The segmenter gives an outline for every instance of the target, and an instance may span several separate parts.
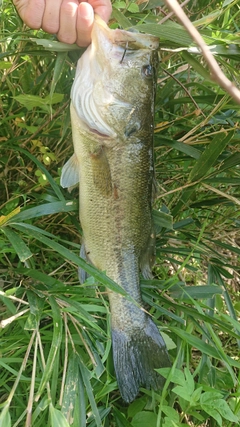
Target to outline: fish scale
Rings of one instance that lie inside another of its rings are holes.
[[[132,33],[122,30],[110,30],[102,20],[96,15],[92,33],[92,43],[79,60],[76,75],[71,94],[72,101],[71,110],[72,131],[74,147],[74,157],[67,162],[62,171],[61,183],[62,187],[70,187],[75,184],[77,174],[79,179],[80,220],[83,233],[83,240],[80,255],[106,274],[119,285],[134,299],[136,304],[118,294],[108,290],[111,314],[112,345],[114,365],[119,388],[123,399],[127,402],[134,400],[141,386],[158,390],[163,387],[164,379],[154,369],[171,365],[164,340],[149,315],[143,310],[139,279],[140,269],[145,277],[149,278],[153,261],[154,249],[154,234],[152,220],[152,202],[154,191],[153,136],[154,93],[156,81],[156,75],[158,39],[149,35]],[[83,282],[87,275],[80,271],[80,278]]]

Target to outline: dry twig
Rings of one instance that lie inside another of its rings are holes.
[[[203,56],[207,63],[210,69],[212,75],[212,79],[216,82],[238,103],[240,103],[240,92],[238,88],[228,79],[222,71],[217,62],[205,43],[197,29],[196,29],[183,10],[177,0],[164,0],[169,9],[173,11],[178,19],[188,32],[192,38],[200,48]]]

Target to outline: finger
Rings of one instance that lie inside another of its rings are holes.
[[[78,8],[79,4],[77,0],[73,0],[71,1],[67,0],[63,0],[61,5],[60,14],[60,28],[57,35],[58,39],[63,42],[71,44],[75,42],[76,42],[77,36],[77,31],[76,26],[77,20]]]
[[[41,28],[45,5],[45,0],[13,0],[13,2],[21,18],[27,26],[28,26],[33,29],[37,29]]]
[[[42,29],[46,32],[53,34],[58,33],[60,26],[60,11],[62,0],[54,0],[56,1],[49,0],[45,0],[45,8],[42,21]]]
[[[91,42],[91,32],[93,24],[94,18],[94,12],[92,7],[89,3],[83,2],[78,6],[77,21],[77,26],[76,24],[77,32],[77,44],[82,47],[88,46]]]
[[[94,13],[98,14],[103,20],[107,23],[111,15],[112,11],[112,7],[111,0],[88,0],[88,2],[92,7],[94,9]]]

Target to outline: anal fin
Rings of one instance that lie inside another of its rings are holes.
[[[152,228],[147,245],[141,256],[140,261],[140,269],[145,280],[146,279],[152,279],[152,268],[154,264],[156,252],[155,245],[155,232],[154,227],[152,224]]]
[[[82,284],[86,281],[89,276],[88,274],[85,270],[80,267],[78,269],[78,275],[80,283]],[[89,260],[87,256],[85,246],[83,242],[80,249],[80,254],[79,254],[81,258],[87,262],[89,262]]]

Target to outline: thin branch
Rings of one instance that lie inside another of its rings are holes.
[[[192,38],[200,48],[203,56],[207,63],[210,69],[212,76],[213,81],[217,82],[237,103],[240,103],[240,92],[238,88],[228,79],[222,71],[217,62],[205,43],[197,29],[194,26],[185,13],[182,9],[177,0],[164,0],[169,9],[173,11],[178,19],[188,32]]]
[[[203,112],[194,99],[191,95],[189,91],[187,89],[174,75],[170,73],[165,69],[163,69],[163,71],[178,83],[186,93],[187,95],[191,100],[195,106],[197,110],[199,110],[204,117],[206,118],[205,114]]]
[[[171,18],[174,14],[174,12],[171,12],[163,18],[162,19],[162,20],[158,22],[159,25],[163,24],[166,21]],[[184,0],[182,4],[181,2],[181,7],[183,7],[187,4],[188,4],[190,0]]]

